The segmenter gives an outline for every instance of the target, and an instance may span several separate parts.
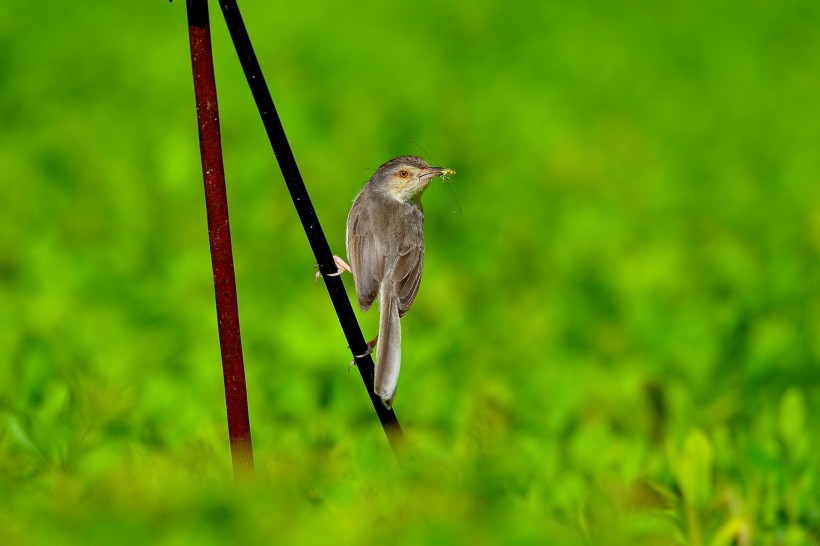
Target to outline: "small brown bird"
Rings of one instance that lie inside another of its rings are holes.
[[[374,391],[388,408],[392,406],[400,368],[401,346],[400,318],[407,313],[415,298],[419,288],[424,261],[423,214],[421,195],[435,177],[455,174],[454,170],[441,167],[430,167],[421,157],[403,156],[388,161],[378,169],[356,198],[348,217],[346,235],[347,254],[354,279],[358,303],[362,311],[368,311],[377,295],[380,302],[379,336],[370,344],[370,350],[378,339],[378,346],[374,385]],[[337,260],[341,268],[348,269],[342,260]]]

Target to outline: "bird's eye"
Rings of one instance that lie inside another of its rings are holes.
[[[404,169],[400,170],[398,172],[399,177],[403,178],[404,179],[408,178],[410,176],[410,172],[408,170]]]

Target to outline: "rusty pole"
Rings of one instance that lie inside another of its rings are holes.
[[[229,438],[235,476],[252,474],[254,465],[237,302],[236,286],[231,241],[216,89],[213,62],[207,0],[187,0],[189,37],[193,74],[210,247],[214,280],[218,326],[225,390]]]

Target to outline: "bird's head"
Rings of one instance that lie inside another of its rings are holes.
[[[414,156],[402,156],[391,160],[381,166],[376,172],[371,180],[378,186],[382,188],[391,196],[400,201],[419,201],[422,194],[426,188],[435,177],[444,176],[455,174],[455,170],[442,167],[431,167],[421,158]]]

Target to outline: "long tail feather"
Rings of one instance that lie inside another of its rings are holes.
[[[398,302],[394,295],[388,293],[391,289],[382,290],[380,306],[380,321],[374,387],[375,392],[387,407],[391,407],[393,402],[400,369],[401,351],[401,336],[400,319],[398,309]]]

